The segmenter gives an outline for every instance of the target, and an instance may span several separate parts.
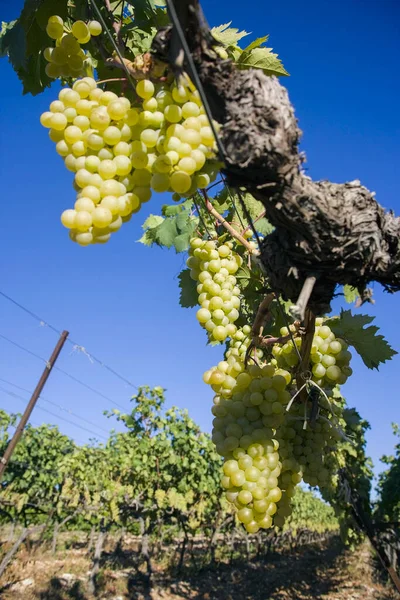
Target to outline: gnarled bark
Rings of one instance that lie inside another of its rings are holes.
[[[274,232],[263,240],[261,261],[272,287],[286,298],[296,301],[306,278],[314,275],[317,279],[308,305],[317,315],[327,313],[337,284],[350,284],[363,292],[368,282],[377,280],[390,292],[400,291],[400,219],[382,208],[371,193],[357,180],[342,184],[320,181],[314,182],[302,172],[301,167],[304,157],[299,151],[298,146],[301,134],[286,90],[276,78],[267,76],[260,70],[238,70],[231,61],[220,59],[213,49],[213,41],[197,0],[173,0],[198,73],[208,99],[214,119],[222,125],[220,136],[224,150],[225,176],[232,187],[244,187],[265,205],[267,219],[275,226]],[[180,45],[176,30],[170,27],[160,31],[154,40],[153,49],[160,59],[167,60],[174,68]],[[185,69],[191,74],[190,65],[185,64]]]

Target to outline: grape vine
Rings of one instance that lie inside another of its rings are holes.
[[[267,262],[259,260],[260,252],[274,239],[264,206],[248,192],[231,190],[223,180],[214,187],[215,198],[208,197],[219,172],[232,171],[231,165],[220,163],[213,131],[224,133],[233,124],[210,122],[199,93],[177,59],[171,66],[161,51],[150,53],[151,46],[163,46],[162,33],[167,37],[168,12],[150,3],[147,11],[133,1],[119,15],[114,7],[102,6],[106,32],[83,0],[57,5],[60,14],[52,14],[51,0],[44,0],[38,12],[26,5],[19,19],[2,27],[0,52],[7,53],[28,92],[39,93],[56,78],[65,85],[40,119],[68,170],[74,173],[75,205],[62,213],[61,220],[72,240],[83,246],[107,242],[155,193],[171,193],[175,204],[163,207],[162,216],[152,215],[145,221],[143,244],[174,247],[178,253],[188,251],[187,267],[180,276],[182,306],[197,308],[196,316],[211,345],[226,343],[223,359],[202,376],[214,393],[212,438],[223,461],[221,482],[226,498],[249,533],[272,527],[284,527],[292,517],[295,488],[302,482],[319,488],[348,526],[349,514],[340,498],[339,469],[348,467],[356,455],[366,464],[363,431],[360,421],[353,427],[341,388],[352,374],[350,346],[360,354],[367,366],[373,369],[396,354],[373,326],[365,327],[373,318],[345,311],[338,317],[315,320],[308,310],[306,319],[295,321],[293,308],[272,288],[287,289],[270,265],[281,256],[274,251]],[[276,55],[263,46],[267,38],[259,38],[243,49],[238,43],[247,34],[223,25],[210,31],[215,41],[207,61],[216,57],[234,62],[239,72],[253,67],[269,75],[288,75]],[[67,477],[61,487],[61,499],[75,494],[69,505],[97,506],[101,500],[82,482],[74,487]],[[118,482],[109,487],[103,481],[103,497],[116,519],[126,474],[122,469]],[[161,507],[169,500],[188,507],[188,498],[181,499],[178,480],[175,492],[160,487],[156,501]],[[24,37],[29,58],[24,66],[15,61],[15,41],[18,30]],[[76,463],[95,464],[103,451],[71,457],[70,472]],[[369,486],[362,482],[371,474],[355,470],[356,484],[360,483],[368,503]],[[298,287],[296,268],[282,271],[286,283]],[[260,321],[259,308],[265,295],[271,299]],[[134,417],[121,417],[130,427],[139,427]],[[282,198],[270,213],[274,220],[282,207]],[[122,442],[118,435],[113,441],[116,448]],[[94,474],[89,487],[97,488]],[[291,170],[282,165],[285,177]],[[272,149],[267,155],[281,156]]]

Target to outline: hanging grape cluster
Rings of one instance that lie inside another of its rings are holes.
[[[212,437],[217,451],[224,459],[222,483],[227,498],[237,508],[237,517],[249,533],[273,526],[282,527],[292,512],[292,499],[296,486],[302,481],[312,486],[332,489],[340,463],[331,459],[339,440],[346,439],[344,434],[345,422],[343,418],[344,401],[334,388],[338,382],[343,383],[351,371],[349,364],[351,356],[344,341],[337,338],[323,319],[317,319],[310,359],[310,372],[303,374],[310,378],[305,387],[305,398],[298,393],[296,378],[298,374],[298,353],[301,349],[302,339],[295,326],[290,326],[293,336],[287,343],[274,345],[269,355],[259,348],[251,352],[251,363],[245,364],[245,357],[250,341],[250,326],[239,327],[231,337],[223,362],[204,373],[203,379],[215,392],[212,412],[214,416]],[[325,369],[324,373],[313,368],[318,363]],[[199,268],[189,258],[188,265],[193,269]],[[280,333],[286,337],[289,331],[284,327]],[[341,372],[328,371],[333,366]]]
[[[61,77],[68,78],[77,78],[85,75],[85,61],[87,57],[81,46],[89,42],[92,36],[96,36],[100,35],[102,31],[102,27],[100,23],[96,21],[91,21],[86,24],[84,21],[77,21],[73,23],[71,30],[66,26],[63,20],[60,16],[54,15],[49,17],[46,29],[47,35],[54,41],[55,45],[47,47],[42,54],[48,63],[44,69],[48,77],[54,79]]]
[[[101,89],[91,77],[76,80],[72,87],[62,89],[57,100],[51,103],[50,110],[41,115],[41,124],[50,129],[50,137],[56,144],[56,150],[64,159],[65,167],[75,173],[75,186],[77,197],[74,208],[64,211],[61,218],[63,225],[69,229],[71,239],[84,246],[94,243],[104,243],[135,213],[139,211],[142,204],[150,200],[153,192],[175,192],[175,200],[192,195],[196,189],[206,187],[217,176],[218,164],[214,159],[214,140],[212,131],[197,92],[186,87],[162,82],[157,84],[145,79],[137,82],[136,91],[140,103]]]
[[[345,341],[341,339],[337,339],[335,335],[328,326],[323,324],[323,319],[319,317],[316,321],[315,333],[310,355],[312,376],[313,380],[321,387],[325,389],[330,389],[337,384],[343,385],[352,373],[352,370],[349,365],[352,356]],[[293,345],[292,341],[288,341],[285,345],[274,345],[273,350],[273,355],[277,360],[277,364],[285,368],[297,366],[299,361],[297,353]],[[280,332],[282,336],[287,336],[289,332],[285,326]],[[295,343],[299,349],[301,346],[301,338],[296,338]],[[292,333],[296,334],[296,327],[290,326]]]
[[[276,432],[284,420],[285,407],[292,397],[286,389],[292,378],[289,373],[270,364],[245,366],[244,360],[249,341],[250,326],[246,326],[237,331],[230,343],[225,360],[203,375],[204,382],[211,385],[216,394],[212,411],[214,415],[212,439],[216,445],[217,452],[224,458],[222,485],[226,490],[226,498],[236,506],[238,518],[249,533],[255,533],[261,528],[270,528],[273,523],[273,516],[277,511],[282,495],[279,482],[282,466]]]
[[[233,251],[233,242],[221,243],[215,240],[206,241],[199,238],[192,238],[190,243],[189,256],[187,263],[192,279],[198,282],[197,291],[199,295],[198,300],[201,307],[197,312],[197,320],[209,333],[210,339],[221,342],[235,335],[237,328],[234,323],[239,317],[240,298],[239,298],[240,290],[237,285],[235,274],[243,262],[241,256]]]

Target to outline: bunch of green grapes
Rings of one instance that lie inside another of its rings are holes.
[[[235,274],[244,260],[234,251],[232,242],[221,243],[212,240],[206,241],[196,237],[191,239],[190,244],[189,256],[187,263],[191,270],[191,277],[198,282],[197,290],[199,295],[198,300],[201,307],[197,312],[196,316],[198,321],[209,333],[211,339],[221,342],[235,335],[237,331],[235,323],[239,316],[240,298],[240,291]]]
[[[84,62],[87,56],[81,46],[90,41],[91,37],[100,35],[102,31],[102,27],[100,23],[96,21],[91,21],[87,24],[82,21],[77,21],[73,23],[71,30],[65,25],[63,20],[60,16],[54,15],[49,17],[46,29],[47,34],[51,39],[55,41],[55,46],[48,47],[44,50],[43,55],[48,64],[46,65],[45,72],[49,78],[69,77],[76,78],[85,75]]]
[[[318,400],[319,406],[319,413],[314,423],[307,420],[307,427],[304,426],[305,409],[303,403],[294,403],[289,413],[288,420],[291,428],[295,430],[296,434],[293,445],[293,457],[301,466],[304,482],[312,486],[326,487],[330,486],[333,475],[332,468],[327,465],[327,458],[337,450],[338,442],[343,441],[343,432],[346,425],[343,416],[344,402],[342,398],[334,397],[329,397],[328,401],[321,395]],[[307,411],[307,417],[310,418],[311,408],[308,402]]]
[[[49,136],[56,144],[56,150],[64,159],[65,167],[75,173],[75,186],[77,197],[74,208],[64,211],[61,218],[63,225],[70,230],[71,239],[84,247],[93,243],[103,243],[139,210],[142,204],[150,200],[153,192],[175,192],[179,199],[194,193],[195,189],[207,186],[217,175],[218,165],[214,159],[214,140],[198,94],[175,84],[160,83],[156,86],[149,80],[140,80],[136,86],[137,98],[133,103],[126,97],[118,97],[114,92],[101,90],[91,77],[75,80],[72,88],[61,89],[57,100],[51,103],[49,111],[42,114],[40,120],[43,126],[50,128]],[[234,300],[230,312],[237,309],[238,300]],[[233,260],[228,260],[229,269],[233,271]],[[232,251],[228,248],[229,259]]]
[[[310,355],[310,369],[312,372],[312,379],[321,387],[328,390],[333,388],[337,384],[344,384],[352,373],[352,370],[349,365],[352,356],[348,349],[348,345],[344,340],[337,338],[328,325],[324,324],[324,318],[316,318],[316,328]],[[286,343],[283,345],[275,344],[272,351],[279,365],[288,368],[296,367],[298,363],[298,356],[291,340]],[[287,328],[283,327],[280,332],[283,337],[289,333]],[[301,338],[295,338],[295,342],[298,348],[301,349]],[[294,326],[291,326],[292,332],[296,332]]]
[[[261,528],[268,528],[275,524],[273,517],[277,510],[277,504],[282,497],[279,481],[282,466],[277,433],[284,420],[285,409],[292,396],[286,389],[291,380],[289,373],[270,364],[244,366],[244,356],[249,343],[250,326],[238,330],[230,343],[225,360],[204,374],[203,378],[216,393],[212,410],[214,416],[212,438],[218,453],[225,458],[223,469],[222,486],[226,489],[226,498],[236,506],[238,519],[250,533],[255,533]]]

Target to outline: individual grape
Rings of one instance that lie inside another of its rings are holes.
[[[111,212],[108,208],[101,206],[97,206],[93,212],[92,217],[93,225],[100,229],[107,227],[113,220],[113,216]]]
[[[154,95],[155,89],[153,83],[149,80],[143,79],[138,82],[136,86],[136,92],[141,98],[145,99],[145,100],[150,98]]]
[[[49,21],[46,27],[46,32],[48,36],[52,39],[56,40],[60,38],[62,36],[63,32],[63,23],[57,22],[52,21],[54,22]]]
[[[92,224],[92,216],[91,212],[83,210],[79,210],[76,215],[74,227],[78,230],[81,231],[87,231],[90,227]]]
[[[62,37],[60,45],[70,56],[79,54],[80,49],[80,45],[72,34],[67,34]]]
[[[56,113],[60,113],[64,111],[65,109],[64,103],[58,100],[57,100],[50,103],[50,112]]]
[[[94,109],[91,113],[90,118],[90,123],[91,127],[99,131],[103,131],[110,125],[111,119],[107,111],[99,107]]]
[[[52,53],[52,62],[58,66],[62,66],[66,64],[68,59],[68,55],[65,49],[60,46],[55,48],[54,49]]]
[[[53,112],[47,111],[43,113],[42,113],[40,117],[40,122],[42,125],[43,126],[47,128],[52,128]]]
[[[140,140],[144,143],[147,148],[151,148],[155,147],[158,139],[159,134],[158,131],[156,131],[149,129],[145,129],[141,132],[140,136]]]
[[[138,186],[133,188],[133,192],[139,199],[141,203],[144,203],[150,200],[152,193],[150,187],[142,186]]]
[[[187,119],[191,117],[196,117],[198,116],[200,112],[200,108],[199,107],[196,103],[192,102],[186,102],[182,107],[182,115],[184,119]]]
[[[102,25],[97,21],[93,20],[88,23],[88,28],[91,36],[95,36],[93,37],[100,35],[102,32]]]
[[[178,168],[189,175],[192,175],[196,169],[196,162],[193,158],[187,157],[183,157],[178,163]]]
[[[183,171],[175,171],[170,178],[170,184],[173,191],[182,194],[186,192],[190,189],[192,181],[189,175]]]
[[[66,107],[75,107],[77,103],[81,98],[79,94],[79,93],[74,90],[70,89],[68,89],[64,96],[62,101],[63,101]]]
[[[166,107],[164,113],[165,119],[171,123],[177,123],[181,120],[182,116],[182,109],[177,105],[171,104]]]
[[[61,221],[65,228],[71,229],[75,227],[75,222],[77,214],[75,210],[71,209],[67,209],[62,213],[61,217]]]
[[[76,126],[72,125],[68,125],[64,131],[64,136],[65,140],[68,144],[72,144],[74,143],[82,140],[82,132],[80,128]]]
[[[54,50],[54,48],[50,47],[46,48],[45,49],[43,52],[43,55],[45,59],[47,62],[51,62],[52,54]]]
[[[122,119],[126,116],[128,111],[130,107],[120,100],[114,100],[108,104],[107,109],[111,119],[118,121]]]
[[[117,171],[117,167],[113,160],[102,160],[98,168],[98,171],[100,175],[103,179],[111,179],[115,176]]]
[[[72,33],[74,37],[78,40],[85,39],[90,34],[88,26],[83,21],[77,20],[79,21],[74,22],[72,26]]]
[[[104,130],[103,134],[103,138],[106,144],[113,146],[119,142],[121,141],[121,131],[115,126],[109,126]]]

